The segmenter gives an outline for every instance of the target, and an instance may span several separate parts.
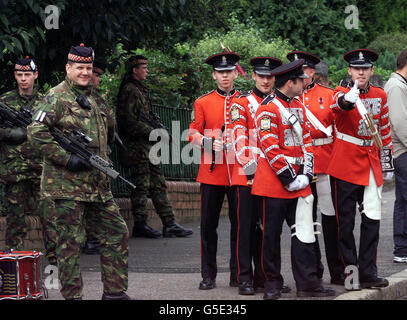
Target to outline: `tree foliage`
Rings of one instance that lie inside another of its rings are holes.
[[[357,0],[355,4],[359,7],[360,19],[363,24],[363,28],[366,36],[364,45],[367,45],[381,35],[391,33],[404,33],[407,28],[407,19],[406,0],[383,0],[379,1],[361,0]]]
[[[63,70],[66,60],[67,52],[72,45],[78,45],[82,42],[94,48],[97,55],[102,56],[108,54],[119,42],[128,48],[134,48],[142,41],[154,36],[160,32],[166,24],[173,22],[176,16],[182,12],[186,0],[162,0],[158,1],[140,0],[136,1],[119,0],[79,1],[55,0],[53,4],[58,8],[59,18],[57,29],[46,29],[45,22],[47,15],[44,10],[50,3],[45,0],[0,0],[0,62],[12,64],[18,57],[29,55],[37,58],[40,74],[40,83],[50,82],[53,71]],[[1,71],[7,72],[3,66]]]

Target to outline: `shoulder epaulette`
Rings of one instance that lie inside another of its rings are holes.
[[[270,102],[275,98],[275,95],[276,94],[272,93],[266,97],[261,103],[261,105],[266,105]]]
[[[374,85],[371,83],[370,82],[370,86],[384,90],[383,89],[383,87],[378,85]]]
[[[202,95],[195,100],[197,100],[206,96],[210,94],[216,90],[212,90]]]
[[[245,97],[249,96],[252,92],[252,90],[248,90],[250,91],[243,91],[239,93],[241,94],[237,95],[237,98]]]
[[[346,88],[351,87],[350,81],[346,80],[347,79],[342,79],[339,84],[339,86]]]

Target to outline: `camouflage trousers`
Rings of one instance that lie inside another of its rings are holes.
[[[147,157],[147,159],[142,159],[135,165],[130,168],[132,180],[135,184],[137,188],[132,191],[131,197],[134,219],[135,222],[145,222],[147,219],[147,213],[146,209],[148,196],[150,196],[156,211],[163,223],[174,219],[174,216],[171,205],[169,201],[164,177],[159,166],[152,164]]]
[[[85,202],[70,200],[54,199],[55,208],[53,218],[57,227],[57,244],[56,249],[58,265],[59,279],[61,282],[61,293],[65,299],[78,298],[82,296],[83,281],[80,270],[80,249],[85,241],[85,225],[89,232],[96,237],[100,242],[101,269],[104,292],[112,294],[126,291],[128,286],[128,232],[126,224],[119,212],[119,208],[113,199],[104,203],[100,202]]]
[[[4,216],[5,218],[7,215],[7,210],[6,201],[4,196],[3,196],[1,197],[0,198],[0,217]],[[5,185],[4,183],[0,183],[0,193],[1,195],[5,195]]]
[[[25,218],[28,215],[38,215],[42,226],[42,230],[45,250],[46,250],[46,257],[49,259],[50,263],[55,262],[55,229],[49,222],[44,213],[46,211],[47,203],[40,199],[40,180],[35,179],[31,180],[25,180],[12,184],[5,184],[5,200],[7,211],[7,215],[6,219],[7,223],[6,232],[6,245],[7,249],[24,250],[24,240],[27,236],[28,228]]]

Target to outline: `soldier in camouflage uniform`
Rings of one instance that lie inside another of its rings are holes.
[[[149,159],[149,152],[152,144],[149,140],[150,132],[154,129],[147,119],[151,118],[152,106],[148,89],[142,82],[148,76],[147,58],[140,56],[135,56],[130,59],[127,73],[121,84],[118,96],[117,119],[119,135],[122,139],[128,151],[120,150],[119,154],[120,160],[123,165],[130,168],[131,174],[137,187],[131,195],[134,220],[133,237],[159,238],[161,233],[147,225],[147,217],[146,206],[149,193],[157,213],[160,217],[163,224],[163,237],[184,237],[193,234],[192,230],[187,229],[175,222],[175,218],[169,201],[164,177],[159,166],[151,163]]]
[[[0,132],[2,166],[0,166],[0,181],[5,184],[5,198],[8,212],[7,217],[6,240],[7,249],[24,250],[24,239],[27,234],[27,226],[25,220],[25,215],[30,215],[39,214],[42,224],[44,243],[49,261],[52,264],[56,262],[55,253],[55,231],[43,216],[43,209],[44,202],[40,200],[39,194],[40,188],[40,180],[42,169],[41,164],[42,160],[39,154],[27,141],[26,128],[21,128],[15,127],[7,128],[1,127]],[[34,88],[34,83],[38,76],[38,72],[37,67],[33,59],[27,57],[17,61],[14,67],[14,74],[18,87],[17,89],[7,92],[0,97],[0,101],[12,108],[18,111],[23,107],[33,111],[35,106],[42,97]]]
[[[98,88],[99,88],[101,77],[104,74],[106,66],[102,60],[94,60],[93,63],[92,75],[91,76],[90,83],[93,87],[92,93],[94,94],[96,102],[99,107],[106,109],[106,112],[110,113],[109,107],[106,103],[101,94]],[[85,227],[86,233],[86,239],[82,252],[85,254],[100,254],[100,243],[96,236],[93,233],[92,227],[93,223],[89,221],[88,225]],[[115,139],[111,135],[108,139],[109,143]],[[113,134],[113,130],[109,130],[108,133]],[[113,119],[110,116],[109,119]],[[114,120],[114,113],[113,118]],[[112,125],[109,126],[112,127]]]
[[[98,106],[93,91],[93,87],[89,85],[93,59],[93,49],[82,45],[71,48],[68,56],[65,80],[51,90],[39,105],[33,117],[33,122],[28,128],[28,138],[41,152],[44,158],[41,186],[41,196],[52,198],[55,206],[53,210],[57,229],[57,254],[59,277],[62,286],[60,291],[65,299],[81,299],[83,283],[80,271],[80,249],[85,239],[84,225],[89,221],[93,222],[93,229],[101,244],[100,252],[103,289],[102,300],[127,300],[131,298],[125,293],[128,286],[128,230],[125,222],[119,213],[119,209],[113,198],[110,185],[110,178],[100,171],[92,167],[83,159],[65,150],[54,140],[49,128],[56,127],[69,135],[76,128],[92,139],[88,146],[89,151],[107,160],[110,151],[108,145],[108,134],[114,125],[113,114],[107,109]],[[89,102],[79,104],[76,99],[81,96]]]

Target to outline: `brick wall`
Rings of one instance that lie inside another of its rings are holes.
[[[193,221],[198,221],[200,217],[200,190],[199,183],[193,182],[181,182],[167,181],[168,192],[168,196],[173,208],[174,213],[177,222],[182,223]],[[29,229],[25,243],[25,250],[43,250],[42,237],[42,232],[40,222],[38,216],[27,216],[26,221]],[[133,226],[133,218],[131,212],[131,202],[129,198],[119,198],[115,200],[120,207],[120,211],[127,224],[130,234]],[[148,215],[148,221],[149,225],[161,231],[162,227],[161,221],[152,204],[151,199],[148,199],[147,207]],[[6,218],[0,216],[0,251],[5,249],[5,240]],[[222,210],[221,215],[226,215],[228,207],[226,197]]]

